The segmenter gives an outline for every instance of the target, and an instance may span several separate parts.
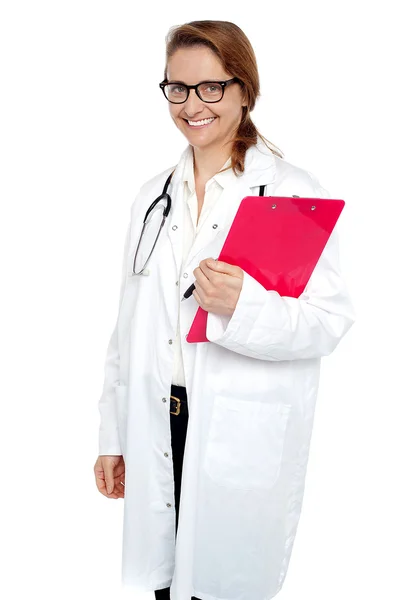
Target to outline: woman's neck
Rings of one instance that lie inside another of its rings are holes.
[[[195,179],[205,182],[212,178],[223,166],[231,155],[231,145],[226,145],[224,148],[208,149],[203,150],[193,147],[194,175]]]

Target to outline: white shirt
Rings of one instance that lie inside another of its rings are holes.
[[[197,226],[198,214],[198,201],[195,188],[193,153],[191,148],[186,160],[183,174],[184,188],[184,205],[185,205],[182,268],[184,268],[185,262],[197,234],[205,222],[222,192],[226,181],[226,176],[230,177],[234,174],[231,169],[221,174],[218,173],[206,182],[205,188],[204,201],[201,211],[200,217]],[[186,386],[180,337],[180,311],[175,342],[174,364],[173,371],[172,384],[182,386]],[[189,286],[188,283],[184,290],[179,288],[180,298]],[[230,157],[220,170],[222,170],[230,164],[231,160]]]

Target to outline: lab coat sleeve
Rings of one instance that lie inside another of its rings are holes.
[[[130,237],[131,227],[129,222],[129,226],[125,236],[123,259],[122,279],[120,288],[119,301],[118,317],[107,347],[104,369],[104,380],[102,393],[98,403],[98,407],[100,414],[99,443],[99,455],[122,455],[122,452],[119,439],[116,406],[116,394],[115,387],[119,381],[119,356],[118,333],[118,325],[119,313],[126,283],[127,273],[127,258],[130,242]]]
[[[244,271],[243,286],[234,312],[231,317],[208,313],[206,336],[208,340],[230,350],[246,356],[263,360],[275,361],[317,358],[331,354],[346,333],[355,321],[355,312],[344,281],[340,272],[338,234],[335,226],[303,293],[297,298],[281,296],[274,290],[267,290],[251,276]],[[327,191],[316,182],[315,197],[330,197]]]

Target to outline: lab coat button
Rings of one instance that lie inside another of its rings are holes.
[[[184,278],[187,278],[188,276],[187,272],[186,274],[185,272],[183,275]]]
[[[165,397],[161,399],[163,400],[162,401],[165,403],[167,400]]]
[[[166,503],[167,508],[168,507],[169,507],[173,506],[169,503]]]
[[[213,224],[212,228],[213,227],[215,229],[219,226],[217,224]]]
[[[167,342],[171,345],[173,342],[173,340],[171,339]]]
[[[165,457],[168,457],[169,455],[166,451],[164,454]]]
[[[171,228],[174,230],[178,229],[177,228],[177,226],[175,225]]]

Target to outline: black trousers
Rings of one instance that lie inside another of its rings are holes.
[[[177,534],[179,513],[181,482],[182,468],[188,421],[189,416],[188,411],[186,387],[172,385],[171,389],[170,412],[171,410],[170,418],[172,453],[175,488],[176,527]],[[170,587],[154,591],[156,600],[170,600]],[[191,600],[201,600],[195,597],[191,597]],[[172,396],[179,399],[180,403],[172,398]],[[173,412],[180,414],[171,414]]]

